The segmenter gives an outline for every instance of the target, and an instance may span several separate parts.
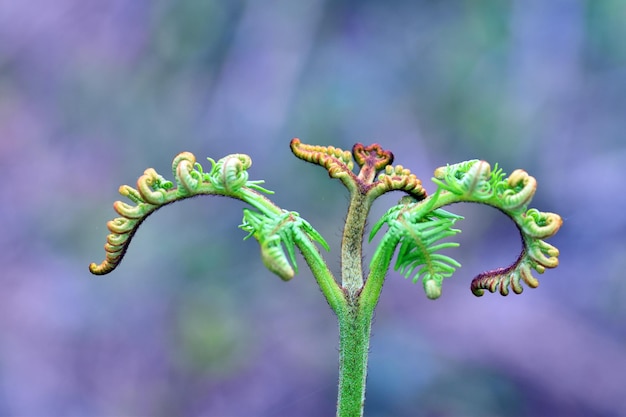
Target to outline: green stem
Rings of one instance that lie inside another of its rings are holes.
[[[372,261],[370,273],[362,290],[354,300],[348,300],[348,307],[338,312],[340,338],[340,353],[339,390],[337,412],[337,417],[358,416],[363,416],[371,325],[373,314],[381,293],[383,282],[391,261],[397,241],[394,237],[380,243],[380,250],[375,253]]]
[[[373,309],[363,309],[356,303],[351,303],[338,314],[340,341],[339,384],[337,410],[337,417],[359,417],[363,415],[370,334]]]
[[[367,216],[373,200],[366,194],[351,192],[351,199],[343,235],[341,256],[342,262],[342,285],[344,292],[344,300],[340,309],[336,310],[338,319],[340,344],[339,349],[339,384],[337,408],[337,417],[358,417],[363,415],[371,325],[374,309],[377,303],[386,270],[382,272],[382,277],[377,276],[376,283],[382,283],[364,296],[364,284],[362,262],[362,242]],[[380,276],[381,268],[374,268]]]
[[[390,267],[390,264],[399,240],[396,236],[386,234],[379,244],[377,249],[372,258],[370,265],[370,271],[366,281],[364,287],[359,296],[361,305],[363,309],[370,309],[365,313],[372,314],[378,302],[386,275]]]
[[[296,243],[315,278],[322,292],[333,311],[338,315],[341,310],[347,306],[342,289],[340,288],[321,255],[311,240],[307,239],[306,240],[298,241]]]

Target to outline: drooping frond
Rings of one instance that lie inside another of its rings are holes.
[[[262,261],[267,268],[284,280],[290,280],[298,270],[295,255],[295,246],[298,241],[307,238],[319,243],[327,250],[329,250],[328,244],[314,228],[296,212],[283,211],[280,215],[270,217],[259,212],[248,209],[244,209],[243,223],[238,227],[249,233],[243,240],[253,237],[258,240],[261,248]]]

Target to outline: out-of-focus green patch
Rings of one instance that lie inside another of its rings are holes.
[[[180,303],[173,325],[173,337],[175,362],[186,372],[209,375],[213,377],[226,376],[234,374],[246,364],[251,350],[253,332],[249,327],[249,322],[244,315],[242,309],[238,309],[234,302],[234,296],[217,287],[207,290],[203,290],[192,295],[187,294],[183,303]]]

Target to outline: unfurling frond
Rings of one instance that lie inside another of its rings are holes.
[[[440,242],[444,239],[455,235],[461,231],[452,227],[461,217],[440,209],[431,211],[424,215],[422,210],[415,210],[417,203],[410,203],[396,205],[386,213],[373,228],[370,238],[386,223],[389,227],[388,234],[396,238],[394,240],[399,246],[396,263],[394,269],[416,282],[421,279],[428,298],[435,299],[441,295],[441,288],[443,279],[451,276],[455,270],[460,265],[455,259],[437,252],[441,250],[459,246],[454,242]]]
[[[268,200],[256,192],[273,193],[260,186],[264,181],[249,181],[247,170],[251,165],[251,157],[241,154],[229,155],[216,162],[211,159],[211,170],[205,173],[193,154],[189,152],[182,152],[173,159],[172,171],[175,178],[176,188],[173,182],[167,180],[151,168],[145,170],[143,175],[138,179],[136,188],[126,185],[120,186],[119,193],[133,202],[134,206],[118,200],[114,204],[115,211],[121,216],[108,222],[107,226],[110,232],[105,245],[106,258],[100,265],[93,263],[88,267],[92,273],[98,275],[106,274],[115,269],[122,259],[134,234],[145,219],[152,213],[164,205],[198,195],[221,195],[240,199],[254,205],[268,204]]]
[[[541,212],[533,208],[527,208],[536,190],[537,181],[525,171],[518,169],[514,171],[506,178],[501,169],[497,168],[491,171],[489,164],[484,161],[473,160],[440,168],[435,171],[433,180],[440,188],[442,199],[445,192],[452,194],[445,197],[450,201],[445,204],[462,201],[482,203],[495,207],[508,216],[516,223],[523,241],[523,248],[517,260],[510,266],[480,273],[472,282],[471,289],[476,296],[481,296],[486,289],[492,292],[498,291],[503,295],[507,295],[510,287],[517,294],[523,292],[522,281],[534,289],[539,283],[530,270],[542,273],[548,268],[555,268],[558,264],[559,250],[542,240],[553,236],[559,229],[563,221],[557,214]]]
[[[421,278],[429,297],[436,298],[440,295],[442,278],[449,277],[458,265],[453,259],[435,252],[441,249],[457,246],[453,243],[437,243],[441,239],[459,232],[451,227],[458,217],[442,211],[440,207],[459,202],[473,202],[492,206],[504,213],[516,223],[524,244],[519,256],[510,266],[480,273],[471,283],[471,291],[479,297],[487,290],[507,295],[510,287],[516,294],[523,291],[522,282],[531,287],[537,287],[539,283],[531,272],[543,273],[547,268],[555,268],[558,264],[559,250],[542,240],[553,236],[563,223],[558,214],[542,212],[528,206],[536,190],[537,181],[523,170],[516,170],[507,177],[497,165],[492,169],[486,161],[472,160],[438,168],[435,172],[433,180],[439,187],[434,194],[421,200],[408,196],[384,215],[373,227],[371,237],[385,224],[389,226],[384,243],[400,245],[395,268],[407,276],[412,275],[416,281]]]

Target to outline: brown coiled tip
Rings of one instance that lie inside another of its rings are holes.
[[[301,140],[298,138],[293,138],[290,142],[290,147],[293,151],[293,149],[301,144]]]
[[[391,151],[385,150],[378,144],[373,144],[366,146],[360,143],[356,143],[353,147],[352,152],[355,160],[360,167],[367,165],[372,167],[376,170],[379,171],[383,169],[388,165],[393,164],[394,156]]]

